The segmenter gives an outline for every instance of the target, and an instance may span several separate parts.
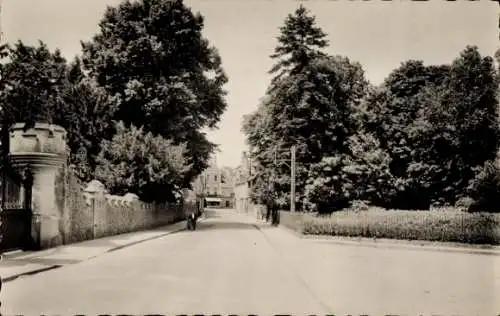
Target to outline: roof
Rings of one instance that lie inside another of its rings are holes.
[[[223,201],[219,198],[214,198],[208,197],[204,199],[208,202],[219,202],[219,203]]]

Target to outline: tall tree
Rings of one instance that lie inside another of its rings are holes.
[[[399,192],[392,201],[395,208],[428,208],[432,203],[445,204],[452,204],[467,193],[467,186],[487,160],[494,159],[498,146],[498,102],[496,98],[498,83],[492,57],[481,57],[476,47],[467,47],[451,65],[435,66],[425,66],[420,62],[411,61],[405,63],[388,77],[379,92],[369,98],[369,108],[372,112],[368,123],[369,129],[377,135],[382,147],[391,154],[390,172],[397,179],[395,183]]]
[[[249,143],[261,169],[258,177],[266,177],[258,181],[261,185],[257,187],[261,191],[258,195],[264,195],[272,177],[274,187],[282,193],[290,192],[290,180],[288,167],[284,164],[275,164],[275,155],[279,155],[280,160],[290,156],[286,154],[290,147],[304,138],[299,135],[306,130],[308,100],[301,100],[306,90],[312,88],[306,85],[311,76],[308,68],[316,59],[326,55],[320,50],[327,46],[326,35],[316,24],[316,18],[301,4],[298,9],[286,17],[283,25],[280,29],[280,34],[277,38],[278,42],[274,52],[270,57],[276,60],[276,63],[269,72],[274,75],[268,88],[263,102],[252,118],[248,118],[247,127],[243,129],[249,137]],[[297,171],[298,179],[303,178],[308,174],[304,166],[298,166]],[[286,196],[281,196],[281,200],[290,200]],[[278,127],[278,119],[285,120],[280,122]],[[302,145],[300,151],[304,151]]]
[[[289,14],[284,21],[284,25],[280,27],[280,35],[277,37],[278,43],[271,57],[277,61],[270,71],[271,74],[275,74],[273,81],[277,80],[287,74],[293,74],[300,73],[302,70],[310,61],[319,56],[324,56],[322,49],[328,46],[328,42],[325,39],[326,35],[321,28],[316,26],[316,19],[305,6],[301,5],[293,14]]]
[[[267,192],[271,175],[271,169],[273,168],[274,156],[274,140],[271,134],[271,117],[268,112],[269,103],[269,98],[263,98],[256,111],[244,116],[241,130],[246,136],[246,141],[250,148],[250,154],[257,172],[257,178],[252,190],[251,195],[254,202],[264,204],[265,193]]]
[[[457,141],[455,142],[456,154],[453,158],[452,188],[455,196],[463,195],[469,181],[474,178],[476,173],[475,169],[483,166],[486,161],[496,159],[499,142],[499,118],[497,93],[499,80],[493,62],[493,58],[488,56],[484,57],[480,54],[477,47],[469,46],[463,50],[458,58],[454,60],[451,66],[451,72],[448,93],[444,98],[442,108],[451,114],[451,121],[454,127],[453,131]]]
[[[109,95],[102,87],[99,87],[93,79],[86,76],[82,72],[80,60],[77,58],[69,66],[63,88],[61,89],[60,98],[62,101],[58,109],[54,114],[54,122],[65,128],[68,134],[67,140],[71,151],[69,162],[74,165],[77,176],[84,181],[91,181],[94,177],[97,164],[96,158],[101,150],[101,142],[105,139],[111,139],[115,132],[112,119],[116,106],[117,100]]]
[[[290,159],[289,149],[293,145],[297,146],[297,168],[296,173],[297,183],[305,183],[308,178],[310,165],[318,162],[325,156],[349,153],[348,138],[356,132],[358,125],[356,121],[355,114],[368,86],[361,65],[341,56],[330,57],[326,56],[312,60],[308,66],[301,73],[285,76],[275,83],[275,89],[269,92],[265,102],[261,105],[256,113],[247,121],[244,129],[259,165],[267,170],[262,176],[273,176],[276,181],[276,187],[280,193],[285,195],[284,199],[289,201],[290,183],[290,174],[289,165],[273,162],[276,155],[279,160]],[[297,195],[301,201],[304,194],[304,186],[297,186]]]
[[[391,158],[390,167],[390,172],[396,179],[394,183],[397,187],[397,194],[392,197],[394,206],[400,208],[427,208],[430,202],[426,195],[428,184],[416,183],[421,179],[414,164],[417,155],[421,154],[429,149],[429,143],[423,143],[423,133],[428,133],[429,129],[424,130],[420,127],[428,127],[424,124],[415,125],[415,121],[423,110],[433,102],[429,97],[428,91],[435,89],[444,85],[449,76],[449,66],[425,66],[422,61],[409,60],[403,63],[386,78],[382,86],[367,95],[365,106],[367,112],[371,114],[366,117],[365,123],[367,130],[375,135],[382,148],[389,153]]]
[[[142,128],[147,132],[151,132],[173,140],[175,144],[191,142],[185,157],[192,166],[192,170],[187,175],[184,185],[188,186],[196,175],[206,167],[209,156],[215,147],[200,131],[206,127],[215,128],[226,107],[224,85],[228,80],[221,66],[221,59],[217,51],[202,34],[204,19],[199,13],[195,14],[180,0],[147,0],[133,1],[128,0],[116,7],[108,7],[99,25],[100,29],[90,42],[82,43],[84,67],[89,73],[108,93],[119,97],[118,108],[113,118]]]

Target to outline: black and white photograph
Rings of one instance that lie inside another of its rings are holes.
[[[489,0],[384,0],[0,0],[0,315],[484,315],[500,315],[500,2]]]

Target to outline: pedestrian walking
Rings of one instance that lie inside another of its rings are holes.
[[[266,202],[266,222],[269,222],[271,215],[272,209],[272,205],[271,200],[269,197]]]
[[[276,183],[274,179],[275,178],[271,178],[269,187],[266,196],[266,222],[269,222],[271,219],[271,223],[274,223],[274,219],[275,215],[272,214],[274,214],[274,210],[276,203],[277,198]]]

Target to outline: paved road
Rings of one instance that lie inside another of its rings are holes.
[[[175,314],[270,314],[274,313],[305,314],[407,314],[431,314],[492,315],[500,312],[500,300],[494,301],[500,291],[500,256],[495,256],[398,249],[386,249],[341,245],[325,242],[299,239],[287,231],[257,223],[247,217],[240,216],[231,211],[219,211],[216,216],[201,222],[196,232],[181,232],[102,255],[94,259],[36,275],[21,278],[5,284],[1,297],[3,314],[39,315],[44,314],[139,314],[152,313]]]

